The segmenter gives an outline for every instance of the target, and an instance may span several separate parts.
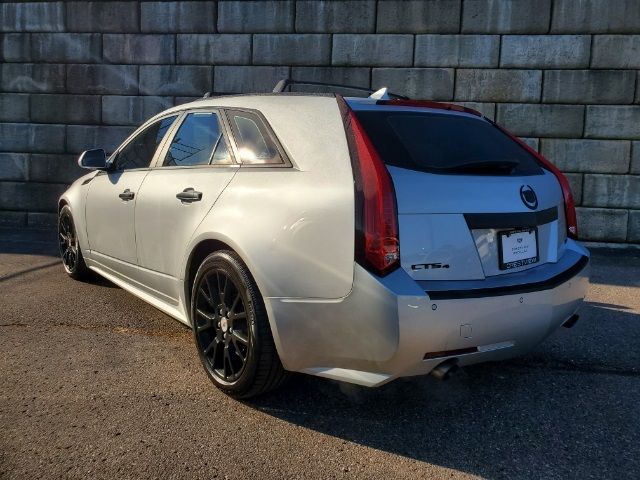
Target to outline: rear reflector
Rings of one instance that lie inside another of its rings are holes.
[[[543,156],[520,139],[496,123],[492,122],[495,126],[519,144],[539,161],[543,167],[552,172],[556,177],[560,185],[563,194],[566,226],[567,228],[567,236],[576,240],[578,235],[576,210],[575,209],[575,203],[568,180],[564,174],[559,169]]]
[[[356,221],[355,260],[364,267],[380,276],[384,276],[399,267],[400,261],[396,197],[391,177],[360,122],[341,96],[336,96],[344,123],[351,157],[354,177]]]
[[[478,347],[471,347],[465,348],[452,350],[433,352],[426,352],[423,358],[425,360],[439,358],[456,356],[474,353],[478,352]]]

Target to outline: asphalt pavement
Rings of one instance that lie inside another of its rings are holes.
[[[506,362],[467,367],[447,383],[424,377],[402,379],[373,391],[297,374],[278,392],[248,402],[235,401],[217,390],[202,372],[189,329],[104,279],[83,283],[67,278],[50,243],[52,236],[29,232],[0,232],[0,478],[447,478],[640,478],[640,250],[593,250],[592,281],[580,321],[571,329],[560,329],[529,355]]]

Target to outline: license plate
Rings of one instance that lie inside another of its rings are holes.
[[[539,259],[538,251],[537,228],[530,228],[528,229],[523,229],[499,232],[498,236],[499,254],[499,268],[502,270],[510,269],[537,263]]]

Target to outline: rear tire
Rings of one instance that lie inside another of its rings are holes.
[[[67,204],[59,211],[58,226],[58,240],[63,266],[67,274],[75,280],[82,280],[90,277],[90,271],[84,261],[71,211]]]
[[[249,271],[237,254],[228,250],[222,250],[211,254],[202,262],[195,276],[191,298],[191,317],[193,334],[198,353],[206,372],[213,383],[227,394],[236,398],[248,398],[265,393],[280,386],[286,378],[286,372],[283,368],[277,353],[262,297]]]

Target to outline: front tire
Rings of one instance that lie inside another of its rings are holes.
[[[286,376],[275,347],[263,300],[249,271],[235,252],[223,250],[210,254],[201,264],[196,274],[191,295],[191,322],[196,346],[203,365],[209,377],[216,386],[231,396],[238,398],[247,398],[265,393],[281,385]]]
[[[84,261],[79,243],[71,210],[67,204],[59,211],[58,226],[58,237],[60,253],[65,271],[71,277],[77,280],[85,279],[90,276],[90,272]]]

